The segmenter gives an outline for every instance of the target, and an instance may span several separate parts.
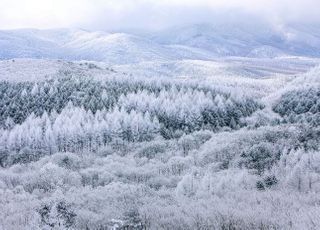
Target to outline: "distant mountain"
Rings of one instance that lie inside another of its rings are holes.
[[[123,33],[90,32],[82,30],[71,30],[67,29],[55,30],[44,30],[24,29],[22,30],[0,31],[0,59],[25,58],[50,58],[70,60],[83,60],[104,61],[113,64],[121,64],[136,63],[144,61],[164,61],[191,58],[205,59],[209,58],[211,54],[203,54],[201,50],[182,46],[172,46],[162,45],[140,36]]]
[[[151,36],[151,39],[161,44],[177,44],[209,51],[214,55],[219,56],[252,56],[271,57],[287,55],[320,57],[320,26],[288,25],[275,28],[267,24],[260,24],[254,23],[240,25],[230,24],[201,24],[172,28],[161,32],[155,35]]]
[[[141,33],[133,34],[123,33],[90,32],[85,30],[67,29],[45,30],[28,29],[4,31],[0,31],[0,59],[25,58],[35,58],[102,61],[112,64],[130,64],[148,61],[168,61],[190,59],[211,60],[217,57],[233,56],[263,58],[272,58],[280,56],[303,56],[320,57],[320,29],[316,26],[305,26],[297,25],[275,29],[265,25],[255,25],[243,26],[200,24],[178,27],[146,35]]]
[[[25,30],[0,31],[0,59],[21,58],[63,58],[70,59],[69,50],[60,48],[62,47],[57,43],[57,39],[53,38],[49,39],[47,36],[41,36],[47,32],[43,31],[33,30],[29,30],[23,29]],[[54,31],[55,36],[59,31]]]
[[[279,49],[271,46],[260,46],[256,48],[255,48],[248,53],[247,56],[247,57],[260,58],[273,58],[281,56],[285,56],[285,53]]]

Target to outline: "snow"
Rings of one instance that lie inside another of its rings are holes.
[[[319,211],[320,178],[319,135],[320,43],[319,28],[294,25],[278,28],[238,27],[202,24],[181,27],[152,34],[93,32],[75,29],[0,31],[0,110],[0,229],[95,229],[99,228],[170,229],[219,229],[223,228],[256,229],[316,229],[320,226]],[[293,90],[302,90],[302,97]]]
[[[232,25],[217,25],[199,24],[174,28],[150,34],[140,33],[110,33],[99,31],[88,31],[77,29],[38,30],[30,29],[0,31],[0,59],[23,58],[43,58],[73,60],[103,61],[112,64],[131,64],[148,61],[174,61],[187,59],[212,60],[218,57],[235,56],[243,57],[272,58],[287,56],[301,56],[320,57],[320,52],[318,48],[320,44],[320,38],[317,34],[317,28],[296,26],[286,26],[279,29],[270,28],[266,25],[259,26],[255,25],[234,28]]]
[[[320,39],[318,35],[318,27],[307,27],[295,25],[283,25],[281,29],[270,27],[269,25],[252,22],[248,24],[236,25],[225,22],[221,24],[216,24],[199,24],[173,28],[160,32],[151,38],[163,44],[176,44],[203,49],[211,52],[217,56],[246,56],[259,53],[263,57],[267,54],[256,51],[268,49],[269,57],[287,55],[310,56],[315,56],[319,57],[320,51],[318,50]]]
[[[83,61],[68,61],[48,59],[13,59],[0,61],[0,80],[17,82],[26,81],[42,81],[46,79],[60,77],[66,75],[91,77],[97,80],[104,80],[108,78],[130,77],[134,78],[167,79],[183,81],[193,81],[214,86],[229,92],[235,91],[234,89],[247,95],[255,95],[259,97],[265,96],[282,87],[298,75],[306,73],[311,69],[319,65],[319,60],[314,58],[297,58],[293,57],[273,58],[253,58],[231,57],[229,58],[217,58],[213,60],[196,60],[186,59],[174,61],[156,61],[156,60],[140,62],[135,64],[129,64],[113,65],[105,62]]]
[[[5,81],[18,82],[29,81],[33,82],[42,81],[48,79],[63,77],[67,75],[72,76],[82,76],[93,77],[97,79],[103,79],[111,77],[126,75],[126,73],[119,73],[114,70],[111,66],[105,63],[94,62],[88,61],[78,61],[74,62],[61,60],[49,59],[40,59],[20,58],[15,59],[3,60],[0,61],[0,81]]]

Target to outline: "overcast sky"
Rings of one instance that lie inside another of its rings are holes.
[[[220,20],[235,20],[244,21],[243,15],[249,15],[267,20],[271,23],[276,24],[281,24],[293,22],[312,23],[320,23],[320,0],[0,0],[0,29],[33,28],[41,28],[39,29],[69,27],[86,29],[91,30],[112,30],[133,28],[144,29],[160,29],[182,24],[209,22]]]

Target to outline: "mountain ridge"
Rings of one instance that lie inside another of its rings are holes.
[[[256,27],[249,28],[239,27],[235,29],[229,25],[224,27],[207,24],[196,24],[164,30],[150,34],[136,33],[93,31],[88,31],[80,29],[62,29],[42,30],[34,29],[0,30],[0,59],[23,58],[49,58],[72,60],[80,60],[103,61],[112,64],[129,64],[152,60],[157,61],[164,61],[190,59],[211,60],[217,57],[221,57],[236,56],[241,57],[272,58],[282,56],[299,56],[320,57],[320,36],[317,36],[317,27],[288,27],[280,29],[268,28],[269,27],[255,29]]]

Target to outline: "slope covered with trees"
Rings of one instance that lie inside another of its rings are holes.
[[[249,97],[211,85],[178,79],[135,78],[121,76],[102,80],[71,74],[63,74],[59,77],[36,82],[0,82],[0,229],[185,229],[317,229],[320,225],[319,197],[320,191],[320,146],[319,109],[320,94],[317,86],[288,89],[269,105],[258,97]]]
[[[158,136],[169,139],[200,130],[206,130],[217,131],[221,129],[238,129],[241,125],[240,118],[248,116],[263,106],[252,99],[246,98],[240,100],[232,97],[230,95],[196,85],[167,83],[162,81],[157,85],[150,82],[131,82],[127,80],[123,81],[114,79],[103,82],[96,81],[85,78],[68,77],[55,80],[33,83],[12,83],[4,82],[0,83],[1,93],[0,107],[1,113],[0,119],[1,123],[0,138],[2,144],[3,162],[9,156],[14,155],[14,163],[20,162],[15,153],[21,153],[22,161],[28,161],[38,158],[43,155],[69,151],[96,151],[99,147],[104,146],[114,141],[119,140],[126,142],[138,142],[151,140]],[[2,165],[10,163],[2,162]]]
[[[299,122],[306,122],[310,123],[314,126],[320,126],[320,99],[319,101],[320,93],[320,87],[315,86],[304,89],[290,91],[283,95],[278,103],[273,107],[274,111],[280,114],[284,118],[285,122],[292,122],[290,123]]]

